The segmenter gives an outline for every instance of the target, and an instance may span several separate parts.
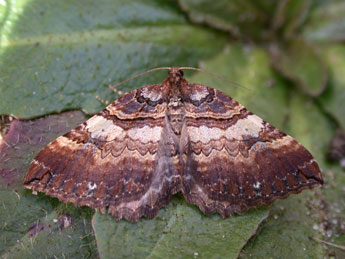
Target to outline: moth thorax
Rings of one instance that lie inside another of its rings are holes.
[[[183,75],[183,71],[178,68],[175,67],[171,68],[171,69],[169,73],[168,79],[171,85],[176,84],[178,84],[181,80],[182,82]]]
[[[173,131],[176,135],[180,135],[182,127],[184,115],[185,112],[183,103],[180,97],[175,96],[169,99],[167,113],[169,122]]]
[[[182,106],[182,104],[183,106],[182,101],[180,97],[174,97],[169,99],[168,108],[171,109],[176,109]]]

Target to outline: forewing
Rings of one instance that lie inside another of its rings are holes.
[[[323,183],[320,169],[312,156],[304,147],[291,137],[280,131],[250,112],[236,101],[217,90],[201,85],[190,85],[183,90],[186,112],[185,124],[183,128],[183,175],[182,182],[184,195],[188,201],[197,205],[206,213],[219,212],[224,218],[234,213],[241,213],[252,207],[271,203],[278,198],[283,198],[292,193],[297,193],[304,189],[313,187]]]
[[[168,185],[164,180],[164,174],[176,174],[172,161],[175,147],[172,141],[167,137],[165,117],[167,90],[163,85],[151,85],[131,92],[118,99],[102,111],[74,129],[50,143],[37,155],[31,164],[29,171],[25,179],[25,186],[30,189],[42,192],[58,198],[63,201],[73,202],[78,205],[86,205],[103,211],[107,210],[118,219],[123,218],[133,221],[138,220],[140,216],[153,217],[157,213],[158,209],[166,204],[175,190],[173,185]]]

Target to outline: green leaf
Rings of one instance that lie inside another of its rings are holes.
[[[292,81],[306,93],[311,96],[315,97],[320,95],[325,89],[328,77],[327,67],[319,50],[316,46],[300,38],[291,41],[286,45],[272,44],[270,48],[270,52],[274,68],[286,77]]]
[[[13,114],[18,117],[33,117],[55,112],[71,109],[83,109],[89,113],[99,112],[103,105],[94,97],[98,95],[112,101],[116,97],[108,88],[109,84],[118,82],[153,67],[178,65],[189,66],[196,66],[198,60],[214,55],[223,47],[225,38],[221,35],[186,24],[184,18],[170,2],[158,1],[116,1],[104,0],[95,4],[92,0],[83,3],[64,0],[57,3],[53,1],[39,0],[41,1],[28,1],[20,16],[7,40],[2,42],[0,65],[1,93],[0,114]],[[144,76],[133,85],[121,88],[126,91],[142,85]],[[163,79],[157,72],[152,78],[157,82]]]
[[[1,255],[5,258],[38,258],[42,257],[53,258],[75,258],[92,257],[96,256],[94,239],[90,222],[84,219],[88,217],[84,214],[82,217],[82,211],[74,208],[68,210],[64,209],[64,213],[57,213],[58,209],[48,212],[37,206],[41,203],[39,201],[28,203],[26,196],[24,201],[18,203],[18,197],[13,194],[8,196],[2,192],[0,197],[7,198],[4,204],[12,209],[7,211],[13,213],[9,215],[16,220],[16,223],[9,221],[10,226],[6,226],[4,241],[8,244],[10,240],[15,244],[11,247],[6,248],[6,252]],[[35,220],[31,225],[25,225],[33,218],[28,218],[28,214],[33,214],[26,212],[27,208],[30,204],[36,206],[31,206],[31,209],[36,209],[43,216],[39,218],[37,212]],[[18,232],[22,235],[20,239],[15,239],[14,232]],[[19,226],[22,222],[24,225]]]
[[[323,1],[322,4],[317,5],[313,10],[310,15],[306,24],[303,29],[302,34],[306,39],[314,41],[333,42],[343,42],[345,39],[345,15],[344,17],[345,9],[345,5],[344,1]]]
[[[288,1],[279,1],[279,3],[272,21],[272,26],[274,30],[282,29],[282,34],[285,39],[290,39],[294,37],[297,33],[298,28],[302,25],[306,18],[310,8],[311,0],[290,0]]]
[[[303,145],[308,149],[317,161],[321,169],[326,165],[325,154],[330,140],[334,132],[334,126],[317,105],[315,101],[312,99],[302,95],[295,93],[290,100],[289,111],[289,119],[286,131],[293,136]],[[317,122],[317,128],[315,128],[315,122]]]
[[[337,121],[344,131],[345,127],[345,72],[345,59],[344,61],[345,53],[345,45],[336,44],[334,45],[323,48],[323,52],[326,59],[327,60],[330,73],[330,87],[320,99],[324,109],[331,114]]]
[[[2,46],[4,41],[7,41],[9,36],[11,33],[13,26],[18,19],[23,9],[24,4],[25,6],[25,1],[3,0],[0,4],[0,47],[3,47]],[[1,52],[1,48],[0,49],[0,54]]]
[[[96,213],[93,220],[93,227],[95,231],[98,247],[101,258],[108,258],[112,257],[121,258],[185,258],[189,257],[206,258],[214,257],[225,258],[237,258],[240,251],[243,246],[251,236],[255,234],[257,226],[266,218],[268,214],[266,210],[253,210],[242,216],[235,216],[224,220],[218,215],[206,216],[196,207],[188,204],[180,199],[175,198],[168,206],[160,211],[157,217],[151,220],[143,219],[136,223],[131,223],[123,220],[118,222],[114,221],[112,216]]]
[[[275,7],[276,3],[264,0],[256,1],[244,1],[238,0],[232,1],[222,0],[218,1],[198,0],[178,0],[181,7],[189,16],[192,21],[198,23],[204,23],[210,25],[211,27],[231,32],[235,37],[256,38],[260,38],[264,36],[263,30],[269,25],[271,15]]]
[[[343,230],[345,226],[344,219],[345,211],[344,194],[345,178],[344,169],[339,166],[335,166],[328,163],[324,169],[324,173],[328,180],[327,184],[323,191],[322,195],[322,199],[324,202],[324,207],[321,213],[324,215],[322,224],[318,225],[318,230],[323,234],[324,238],[327,241],[337,245],[345,245],[345,234]],[[336,258],[345,258],[345,251],[328,246],[328,250],[334,251]]]
[[[11,247],[15,246],[17,242],[21,237],[27,233],[31,225],[35,223],[37,219],[42,218],[53,210],[52,205],[44,201],[38,199],[32,195],[27,196],[23,195],[22,190],[18,191],[14,190],[7,190],[2,188],[0,191],[0,201],[1,205],[0,210],[0,224],[1,228],[0,235],[0,253],[3,257],[3,254],[11,249]]]

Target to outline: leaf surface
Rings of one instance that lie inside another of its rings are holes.
[[[328,71],[326,63],[321,54],[319,47],[307,42],[301,38],[297,39],[294,39],[284,46],[274,45],[270,46],[270,52],[274,68],[278,70],[283,75],[300,87],[302,91],[311,96],[316,97],[322,94],[326,87],[328,78]]]
[[[109,85],[129,78],[135,74],[158,66],[196,66],[198,60],[214,55],[222,48],[225,39],[222,34],[206,31],[186,23],[184,17],[170,2],[156,1],[117,1],[103,0],[96,3],[92,1],[78,2],[38,0],[40,1],[26,1],[26,5],[7,39],[2,42],[0,65],[1,93],[0,114],[12,114],[18,117],[27,118],[74,109],[82,109],[89,113],[97,113],[103,106],[96,98],[97,95],[112,102],[117,96],[108,89]],[[128,91],[142,86],[143,82],[150,83],[145,76],[129,85],[122,86],[120,90]],[[162,73],[150,74],[151,83],[163,80]]]

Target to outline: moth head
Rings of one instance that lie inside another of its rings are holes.
[[[176,83],[180,82],[183,78],[184,73],[183,72],[180,68],[176,67],[171,67],[169,72],[169,76],[168,76],[170,83]]]

